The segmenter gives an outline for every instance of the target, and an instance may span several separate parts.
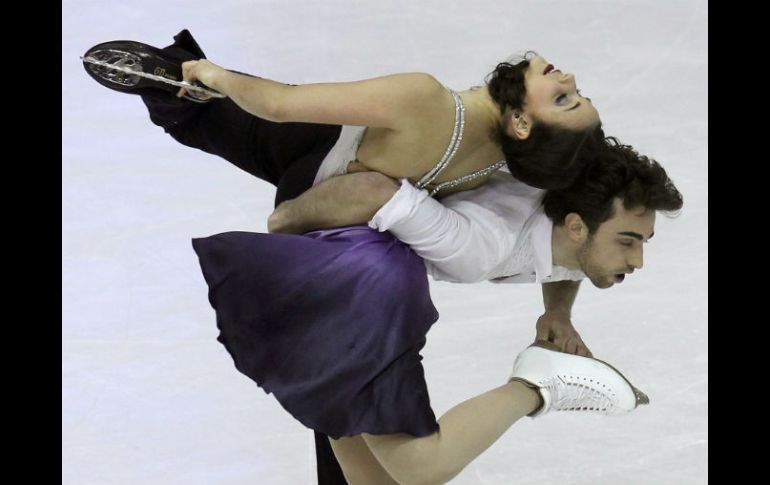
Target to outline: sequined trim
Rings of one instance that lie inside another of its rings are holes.
[[[455,155],[460,145],[463,136],[465,121],[465,108],[459,95],[455,91],[450,91],[454,98],[456,111],[455,112],[455,123],[451,140],[443,156],[434,167],[415,184],[415,188],[423,189],[433,181],[448,165]],[[505,160],[501,160],[487,167],[474,172],[437,185],[430,192],[430,196],[433,196],[443,189],[451,188],[489,174],[501,168],[506,164]]]
[[[433,168],[420,179],[415,185],[419,190],[432,182],[446,167],[455,155],[461,143],[464,129],[465,119],[465,108],[459,95],[455,91],[450,91],[455,101],[455,122],[452,137],[448,146],[442,157]]]
[[[501,168],[506,165],[506,160],[501,160],[483,169],[478,170],[470,174],[439,184],[430,191],[430,196],[432,197],[442,189],[451,188],[489,174]]]

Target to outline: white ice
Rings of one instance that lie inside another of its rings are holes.
[[[158,0],[63,0],[62,71],[62,304],[62,475],[64,484],[262,485],[315,483],[312,435],[235,368],[217,338],[214,317],[190,239],[231,230],[265,231],[274,188],[213,156],[179,145],[150,122],[139,98],[104,89],[87,76],[78,57],[95,43],[126,38],[163,47],[182,28],[189,27],[210,59],[229,68],[291,83],[352,80],[405,71],[427,71],[455,90],[480,83],[497,61],[532,48],[563,70],[576,73],[582,93],[592,98],[602,115],[606,131],[662,162],[685,196],[685,206],[679,219],[658,218],[655,237],[645,248],[645,268],[609,291],[583,285],[574,310],[574,322],[596,355],[612,362],[651,396],[651,405],[623,418],[560,414],[520,421],[455,479],[456,484],[686,485],[707,483],[708,295],[707,188],[707,0],[392,1]],[[439,416],[455,404],[505,382],[516,354],[534,338],[534,323],[542,308],[539,286],[432,283],[432,293],[442,317],[429,334],[424,363],[434,409]]]

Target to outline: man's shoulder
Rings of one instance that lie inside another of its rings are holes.
[[[516,179],[506,171],[501,170],[491,175],[486,183],[474,189],[455,193],[444,198],[442,202],[450,202],[458,200],[463,200],[477,202],[498,200],[504,196],[511,196],[522,201],[538,201],[542,198],[543,190],[528,185]]]
[[[451,208],[456,208],[478,206],[517,224],[522,224],[540,205],[544,191],[540,189],[527,185],[515,179],[507,172],[501,171],[492,175],[485,184],[475,189],[456,193],[442,199],[442,203]]]

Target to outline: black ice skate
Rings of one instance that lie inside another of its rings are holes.
[[[85,71],[99,83],[108,88],[121,92],[140,95],[157,94],[164,92],[175,95],[181,86],[189,89],[183,98],[199,103],[206,102],[205,95],[214,98],[224,98],[225,96],[198,83],[190,84],[182,80],[182,60],[177,59],[157,48],[149,45],[133,41],[120,40],[102,43],[90,48],[82,58]],[[197,98],[203,94],[205,99]]]

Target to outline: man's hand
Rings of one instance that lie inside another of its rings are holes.
[[[268,218],[267,227],[269,233],[301,234],[311,229],[306,229],[301,226],[302,221],[293,216],[292,210],[296,205],[296,199],[293,199],[285,201],[278,205]]]
[[[551,342],[558,346],[562,352],[579,355],[587,357],[593,356],[572,324],[569,316],[564,313],[555,311],[547,311],[543,315],[538,318],[536,325],[536,340],[542,340]]]

